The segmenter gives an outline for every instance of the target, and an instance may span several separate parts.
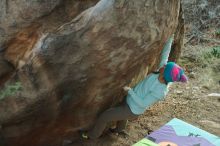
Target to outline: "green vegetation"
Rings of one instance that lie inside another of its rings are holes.
[[[215,33],[216,35],[220,35],[220,29],[217,29]]]
[[[214,46],[210,47],[208,46],[204,46],[198,45],[200,46],[189,46],[185,49],[187,49],[184,55],[180,60],[180,65],[183,66],[184,66],[188,69],[189,77],[194,78],[196,78],[196,80],[200,81],[200,85],[201,85],[208,88],[213,90],[220,87],[216,86],[217,85],[219,85],[220,78],[219,74],[220,70],[220,46]]]
[[[0,100],[8,96],[11,96],[16,94],[17,92],[22,90],[22,86],[20,82],[17,82],[11,85],[6,86],[5,88],[0,91]]]
[[[219,70],[220,60],[220,46],[210,47],[205,47],[199,46],[201,47],[190,47],[188,48],[190,51],[186,53],[186,55],[181,58],[179,62],[180,65],[190,67],[188,68],[193,68],[194,66],[203,67],[201,68],[206,68],[206,67]]]
[[[206,59],[215,58],[220,58],[220,46],[216,46],[218,47],[214,47],[209,50],[210,51],[205,52],[203,57]]]

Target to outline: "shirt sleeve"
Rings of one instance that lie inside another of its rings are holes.
[[[143,99],[142,101],[140,98],[141,97],[138,97],[134,91],[132,90],[134,89],[130,89],[128,92],[129,96],[130,94],[134,102],[136,102],[136,105],[137,103],[140,107],[144,107]]]
[[[166,63],[167,65],[167,63],[171,49],[172,43],[173,43],[173,39],[174,35],[171,35],[173,36],[169,38],[166,43],[162,51],[160,65],[159,63],[159,68],[163,67]]]
[[[143,100],[139,97],[138,97],[134,91],[132,90],[134,89],[132,89],[128,91],[128,94],[130,94],[134,102],[136,102],[136,104],[137,104],[141,107],[145,108],[150,106],[151,105],[152,105],[157,102],[157,101],[162,100],[165,95],[164,94],[152,93],[152,92],[146,95]]]

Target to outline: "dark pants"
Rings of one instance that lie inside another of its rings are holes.
[[[120,131],[124,130],[126,126],[127,120],[132,119],[134,119],[138,117],[138,115],[133,114],[130,109],[126,102],[122,104],[117,107],[114,107],[107,110],[102,113],[97,120],[94,126],[88,133],[89,138],[94,139],[100,137],[103,132],[105,128],[107,123],[113,121],[117,121],[117,126],[116,130],[119,131]]]

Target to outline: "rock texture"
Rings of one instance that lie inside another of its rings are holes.
[[[90,127],[98,114],[104,110],[122,101],[125,94],[122,89],[123,86],[134,83],[149,71],[155,70],[159,62],[161,49],[169,36],[174,33],[178,34],[181,28],[177,27],[181,16],[180,9],[180,0],[158,0],[154,1],[148,0],[99,0],[66,0],[32,1],[4,0],[0,2],[3,7],[0,19],[1,46],[0,73],[0,84],[2,88],[15,82],[19,81],[22,85],[22,91],[19,91],[16,95],[12,95],[0,100],[0,121],[1,127],[0,136],[0,141],[6,145],[13,146],[23,146],[27,145],[36,146],[52,146],[61,145],[64,140],[77,138],[77,130]],[[173,51],[172,56],[175,60],[180,53],[180,48],[173,48],[179,51]],[[175,43],[181,43],[180,34]],[[15,21],[17,25],[13,25]]]

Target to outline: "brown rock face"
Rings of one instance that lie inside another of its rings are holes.
[[[176,33],[175,45],[179,48],[174,48],[171,58],[175,60],[180,53],[182,41],[180,32],[183,26],[179,22],[181,17],[180,8],[180,0],[158,0],[154,1],[150,0],[100,0],[98,3],[97,0],[58,0],[40,1],[30,0],[12,1],[2,0],[0,4],[5,10],[4,14],[0,14],[0,33],[4,31],[4,35],[1,34],[0,40],[1,44],[0,65],[0,85],[3,91],[8,86],[16,82],[21,82],[22,90],[0,99],[0,122],[1,126],[0,135],[0,140],[3,144],[11,146],[57,146],[61,145],[64,139],[69,138],[77,138],[76,133],[79,129],[87,128],[92,125],[97,115],[104,110],[120,102],[125,94],[122,89],[123,86],[133,84],[143,77],[147,72],[156,69],[160,59],[160,52],[165,42],[171,34]],[[19,22],[18,25],[11,27],[13,21]],[[5,18],[6,14],[9,18]]]

